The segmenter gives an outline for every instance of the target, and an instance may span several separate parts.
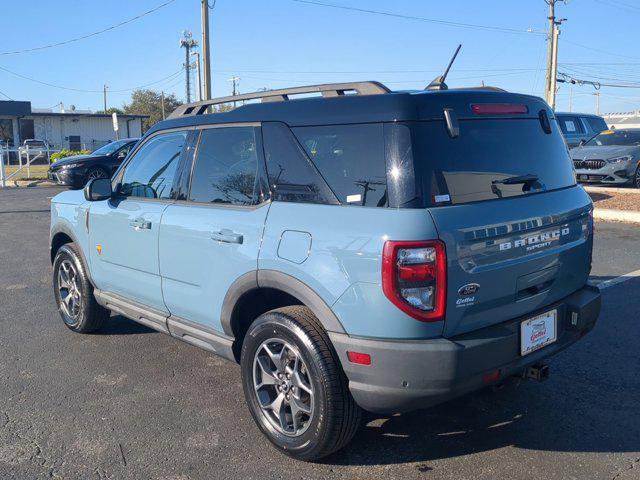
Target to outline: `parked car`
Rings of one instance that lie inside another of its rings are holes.
[[[65,185],[75,188],[81,188],[90,180],[96,178],[110,178],[122,162],[133,147],[139,140],[139,138],[130,138],[115,141],[101,147],[90,154],[86,155],[79,155],[67,157],[52,164],[48,171],[48,178],[53,181],[61,185]]]
[[[556,118],[560,126],[561,130],[569,148],[574,148],[580,145],[580,142],[586,142],[599,133],[609,128],[604,119],[598,115],[578,113],[556,113]]]
[[[584,144],[572,150],[571,155],[579,182],[621,185],[625,184],[640,188],[640,129],[617,129],[602,132]]]
[[[600,308],[600,290],[588,285],[593,241],[592,201],[576,183],[573,168],[552,110],[540,98],[487,89],[392,92],[376,81],[268,91],[234,97],[236,101],[263,99],[224,113],[205,113],[230,98],[184,105],[145,135],[112,178],[91,180],[83,191],[66,191],[53,198],[51,212],[51,256],[55,297],[64,325],[78,333],[99,330],[112,311],[239,363],[246,403],[259,428],[278,449],[300,460],[316,460],[346,445],[358,429],[362,409],[387,414],[424,408],[515,376],[542,379],[549,373],[544,360],[574,343],[594,327]],[[295,99],[295,95],[314,92],[324,96]]]

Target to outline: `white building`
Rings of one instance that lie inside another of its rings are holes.
[[[79,150],[84,149],[93,150],[118,138],[140,137],[143,132],[143,121],[149,116],[141,115],[118,115],[118,132],[114,132],[112,116],[107,114],[97,114],[87,111],[73,111],[55,112],[48,110],[31,109],[31,102],[9,101],[0,101],[0,144],[11,147],[18,147],[26,140],[31,139],[47,141],[55,149],[62,149]]]
[[[634,111],[632,112],[622,112],[610,113],[602,115],[609,128],[621,129],[636,128],[640,128],[640,111]]]

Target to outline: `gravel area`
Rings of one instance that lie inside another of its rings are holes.
[[[630,211],[640,211],[640,193],[634,193],[592,192],[588,192],[594,203],[594,208],[604,209]]]

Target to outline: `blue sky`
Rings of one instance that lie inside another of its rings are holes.
[[[230,94],[230,77],[238,75],[240,92],[333,81],[378,80],[395,89],[422,88],[445,67],[458,42],[464,47],[449,77],[449,86],[477,85],[481,82],[520,92],[543,95],[546,55],[545,36],[525,30],[546,31],[548,7],[543,0],[395,0],[318,0],[324,3],[460,23],[501,27],[522,33],[471,28],[319,6],[290,0],[219,0],[211,14],[213,85],[214,96]],[[176,0],[150,15],[100,35],[63,46],[10,56],[1,53],[55,43],[106,28],[160,5],[168,0],[38,0],[30,2],[2,2],[2,40],[0,44],[0,68],[51,84],[81,91],[51,87],[21,78],[0,69],[0,99],[31,100],[34,107],[49,108],[60,102],[82,109],[102,109],[102,84],[110,85],[109,106],[121,106],[129,97],[131,88],[155,82],[150,88],[173,93],[184,99],[184,75],[179,73],[185,58],[178,41],[184,29],[192,30],[195,38],[200,39],[200,0]],[[569,19],[563,26],[559,54],[560,70],[581,78],[616,83],[640,83],[640,52],[634,39],[640,23],[640,2],[636,0],[573,0],[557,7],[557,15]],[[601,112],[640,109],[640,88],[600,88]],[[593,112],[596,108],[593,86],[573,86],[573,111]],[[564,84],[559,91],[558,110],[568,110],[571,88]]]

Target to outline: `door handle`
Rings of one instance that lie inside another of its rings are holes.
[[[130,226],[136,229],[136,230],[145,229],[151,229],[152,223],[143,219],[139,218],[141,219],[135,219],[130,222]]]
[[[230,243],[243,244],[243,235],[232,231],[228,229],[223,229],[217,232],[213,232],[211,236],[212,240],[214,240],[226,243]]]

